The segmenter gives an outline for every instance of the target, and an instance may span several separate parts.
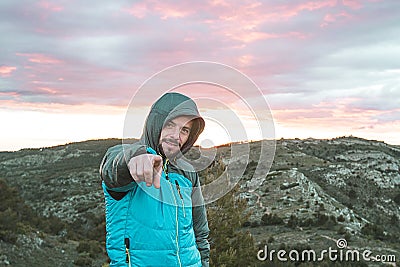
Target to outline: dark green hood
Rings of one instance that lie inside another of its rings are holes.
[[[158,146],[160,135],[163,127],[165,123],[179,116],[194,116],[193,125],[188,139],[181,149],[182,154],[186,153],[194,144],[203,130],[205,125],[203,118],[199,114],[196,103],[190,98],[179,93],[166,93],[153,104],[146,120],[141,138],[141,142],[147,146],[152,148],[159,153],[161,152]]]

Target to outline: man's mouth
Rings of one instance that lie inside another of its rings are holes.
[[[171,139],[164,139],[163,142],[164,142],[171,146],[180,146],[178,141]]]

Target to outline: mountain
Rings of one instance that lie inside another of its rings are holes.
[[[336,240],[346,238],[348,249],[370,250],[374,256],[385,255],[389,262],[393,256],[400,258],[399,234],[400,230],[400,147],[381,142],[353,137],[342,137],[329,140],[305,139],[276,139],[275,157],[269,172],[256,170],[260,156],[261,142],[242,143],[237,146],[245,154],[246,149],[250,149],[247,167],[239,183],[237,197],[247,200],[247,211],[250,215],[243,224],[242,230],[250,232],[258,248],[263,249],[267,244],[269,249],[314,249],[319,251],[330,248],[337,249]],[[0,266],[106,266],[107,258],[105,251],[104,222],[104,202],[98,168],[106,149],[122,142],[118,139],[88,141],[38,149],[25,149],[14,152],[0,152]],[[226,164],[232,163],[242,164],[240,157],[228,159],[232,148],[229,144],[217,148],[216,157]],[[200,158],[197,147],[188,154]],[[381,266],[376,262],[368,262],[366,266]],[[260,266],[271,266],[264,262],[260,261]],[[285,266],[291,266],[289,261]]]
[[[247,225],[260,247],[268,243],[272,247],[294,244],[298,247],[321,250],[330,248],[337,249],[335,241],[342,238],[346,239],[348,248],[361,251],[370,250],[375,255],[394,255],[399,260],[400,245],[399,241],[400,225],[400,150],[398,146],[393,146],[380,142],[351,137],[343,137],[330,140],[309,139],[277,140],[275,158],[270,171],[266,176],[245,177],[241,185],[242,196],[247,199],[252,214]],[[255,190],[250,190],[255,183],[259,185]],[[367,263],[372,266],[381,264]]]

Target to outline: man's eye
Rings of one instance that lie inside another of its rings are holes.
[[[169,122],[166,124],[166,127],[171,128],[174,126],[173,123]]]
[[[188,130],[190,129],[182,129],[181,132],[186,135],[188,135],[190,131]]]

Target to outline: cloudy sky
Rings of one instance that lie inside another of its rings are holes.
[[[199,1],[77,1],[72,0],[48,1],[1,0],[0,5],[0,122],[0,150],[14,150],[27,147],[39,147],[95,138],[122,137],[127,107],[140,86],[152,75],[173,65],[193,61],[211,61],[230,66],[246,75],[258,86],[269,105],[275,124],[275,138],[332,138],[338,136],[351,135],[400,145],[400,0],[337,0],[227,1],[221,0]],[[149,105],[137,106],[138,131],[132,136],[138,136]],[[217,124],[210,123],[208,133],[220,136]],[[191,93],[206,92],[212,97],[213,91],[194,86]],[[211,105],[206,111],[226,109]],[[226,105],[235,105],[228,96]],[[212,140],[216,144],[227,140]]]

